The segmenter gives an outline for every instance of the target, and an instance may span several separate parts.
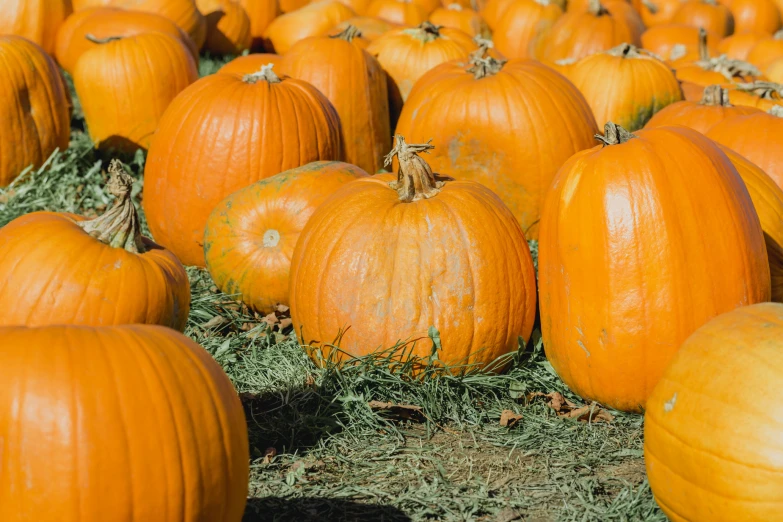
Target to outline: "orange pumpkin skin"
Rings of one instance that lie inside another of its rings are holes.
[[[218,74],[203,78],[181,93],[172,103],[162,119],[149,151],[145,171],[144,207],[150,229],[157,240],[168,247],[187,265],[204,266],[203,242],[205,222],[213,208],[228,195],[257,181],[313,161],[341,159],[342,143],[339,117],[330,102],[316,88],[305,82],[285,77],[281,80],[268,70],[265,77],[262,73],[244,78],[237,74]],[[181,124],[186,118],[188,125]]]
[[[221,202],[213,211],[207,221],[204,240],[206,265],[213,280],[220,290],[247,304],[252,309],[263,314],[272,313],[278,304],[289,305],[289,273],[295,245],[308,220],[316,209],[341,186],[350,181],[368,176],[366,172],[353,165],[341,162],[328,162],[318,161],[262,180],[236,192]]]
[[[531,54],[531,47],[534,41],[549,30],[563,14],[562,8],[548,0],[514,0],[507,8],[503,17],[498,22],[493,34],[493,40],[497,49],[508,58],[529,58]]]
[[[648,129],[665,126],[680,125],[693,129],[701,133],[706,133],[713,127],[724,120],[733,116],[751,114],[760,111],[755,108],[743,106],[734,106],[729,102],[728,93],[719,86],[711,86],[706,89],[700,102],[688,101],[681,101],[670,105],[654,115],[644,127]]]
[[[221,55],[228,54],[237,55],[250,48],[252,42],[251,21],[245,9],[234,0],[197,0],[197,6],[205,18],[207,27],[206,38],[204,45],[204,49],[212,53]]]
[[[286,53],[296,42],[312,36],[324,36],[336,25],[343,21],[356,16],[355,12],[349,7],[335,0],[321,0],[321,1],[309,4],[302,8],[285,14],[275,19],[267,28],[265,34],[265,49],[269,52],[274,52],[281,55]]]
[[[764,73],[770,81],[778,83],[783,85],[783,57],[782,57],[772,62],[764,69]]]
[[[0,437],[4,442],[3,480],[0,484],[0,518],[5,522],[90,522],[117,521],[238,522],[242,518],[248,489],[249,459],[247,429],[243,408],[230,381],[208,352],[182,334],[160,326],[135,325],[108,327],[53,326],[40,328],[0,327],[1,378],[0,405],[5,413],[0,419]]]
[[[56,34],[59,27],[72,11],[70,0],[4,0],[0,14],[0,35],[14,35],[23,37],[39,45],[49,54],[54,52]]]
[[[139,149],[147,150],[163,114],[168,106],[180,92],[199,78],[196,63],[188,50],[179,40],[162,33],[144,33],[101,44],[83,53],[77,63],[73,73],[74,85],[81,101],[90,136],[95,144],[102,149],[133,153]]]
[[[470,180],[483,184],[499,196],[517,219],[528,238],[538,238],[538,223],[543,198],[558,168],[574,153],[590,146],[597,128],[592,112],[587,102],[575,86],[558,73],[534,60],[510,60],[496,73],[477,79],[468,64],[452,61],[441,65],[424,76],[415,86],[403,109],[396,132],[418,142],[432,141],[436,148],[426,158],[436,172],[442,172],[461,180]],[[532,129],[559,129],[553,133],[537,132]]]
[[[725,54],[730,58],[740,60],[747,61],[750,50],[760,41],[768,38],[767,34],[756,32],[746,32],[744,33],[738,33],[723,39],[717,46],[717,52],[720,54]],[[713,56],[715,53],[711,53]]]
[[[372,3],[372,0],[339,0],[339,1],[352,9],[357,15],[362,16],[366,14],[368,6]]]
[[[643,22],[646,27],[650,28],[661,25],[666,25],[671,23],[672,19],[682,3],[682,0],[646,0],[644,1],[634,1],[632,3],[639,13]]]
[[[732,14],[728,7],[718,3],[714,0],[688,0],[682,4],[675,14],[672,19],[672,23],[687,25],[696,28],[703,28],[710,34],[718,38],[722,38],[731,35],[734,31],[734,19]]]
[[[349,26],[353,26],[360,30],[361,37],[369,41],[373,41],[393,30],[402,28],[402,26],[376,18],[360,16],[348,19],[336,25],[330,34],[337,34],[345,30]]]
[[[448,27],[458,29],[473,37],[478,36],[485,38],[491,37],[491,32],[488,26],[481,16],[475,11],[469,8],[464,8],[457,3],[435,9],[429,16],[429,21],[437,26]]]
[[[282,60],[281,56],[275,54],[265,53],[256,53],[238,57],[224,65],[218,72],[221,74],[233,74],[246,75],[258,72],[264,66],[271,63],[277,67]]]
[[[416,26],[427,20],[428,14],[423,6],[408,0],[374,0],[368,7],[366,12],[367,16],[375,17],[388,22],[404,26]]]
[[[193,0],[112,0],[110,5],[132,10],[151,12],[168,18],[175,23],[190,36],[198,49],[202,48],[206,38],[206,21]]]
[[[762,70],[766,69],[771,63],[783,57],[783,30],[775,34],[774,38],[769,38],[757,43],[748,54],[747,60]]]
[[[400,341],[418,341],[408,346],[415,356],[426,358],[432,353],[432,343],[427,337],[429,327],[436,327],[443,345],[437,356],[443,365],[474,364],[484,367],[500,356],[516,350],[519,338],[529,339],[535,316],[535,277],[530,253],[524,235],[512,215],[496,195],[482,185],[469,181],[446,181],[432,197],[404,202],[390,185],[395,176],[384,174],[356,180],[341,187],[314,212],[301,235],[292,259],[290,296],[293,325],[303,342],[319,347],[328,355],[330,344],[344,331],[339,347],[353,357],[393,347]],[[345,292],[345,281],[356,282],[350,292]],[[343,353],[335,353],[337,361],[349,358]]]
[[[281,65],[281,70],[293,77],[310,83],[328,98],[339,115],[343,134],[343,157],[345,161],[373,174],[383,167],[383,158],[391,143],[386,75],[376,59],[351,41],[356,30],[349,28],[339,36],[316,37],[303,40],[294,45],[286,54]]]
[[[644,411],[646,400],[684,339],[713,317],[742,305],[766,301],[770,299],[770,275],[762,230],[750,197],[735,169],[718,147],[698,132],[677,126],[640,131],[628,142],[578,152],[561,168],[548,194],[542,215],[539,243],[539,281],[542,331],[546,356],[565,383],[581,397],[624,411]],[[711,215],[708,227],[702,216]]]
[[[250,20],[252,41],[251,45],[253,49],[263,49],[264,33],[269,24],[280,14],[280,8],[278,0],[239,0],[240,5],[244,8]]]
[[[783,391],[783,304],[764,303],[739,308],[714,319],[699,329],[685,342],[648,401],[644,427],[644,456],[649,483],[657,503],[671,520],[687,520],[697,522],[725,522],[779,519],[783,493],[783,464],[781,460],[780,428],[776,421],[782,412],[777,401],[760,406],[760,397],[776,397]]]
[[[766,112],[776,106],[783,106],[783,85],[767,82],[755,82],[747,84],[731,84],[727,86],[730,102],[735,105],[754,107]]]
[[[688,26],[680,24],[676,25],[667,24],[653,27],[644,32],[641,37],[642,46],[643,48],[656,54],[667,60],[671,58],[672,51],[675,50],[676,46],[680,47],[684,46],[685,53],[677,60],[683,60],[683,62],[698,60],[700,56],[699,51],[699,33],[698,29]],[[713,51],[712,42],[716,39],[708,35],[708,49],[709,55],[716,55]]]
[[[89,8],[105,6],[112,4],[112,0],[70,0],[73,8],[73,12],[78,12]]]
[[[295,11],[304,7],[311,3],[310,0],[279,0],[279,5],[281,13],[286,14]]]
[[[642,128],[653,115],[670,104],[682,100],[682,93],[678,82],[672,70],[661,61],[626,44],[606,52],[593,54],[577,62],[569,69],[568,77],[584,95],[599,125],[611,121],[616,122],[627,130],[632,131]]]
[[[771,35],[781,28],[781,16],[775,4],[772,0],[731,0],[728,6],[734,19],[734,33],[739,34],[750,32],[758,32]]]
[[[29,166],[40,167],[56,149],[65,150],[69,143],[70,129],[69,98],[57,65],[38,45],[20,36],[0,36],[0,61],[3,65],[3,79],[0,83],[0,126],[0,142],[3,146],[0,156],[0,186],[6,186]],[[20,99],[20,93],[24,93],[24,99]]]
[[[163,16],[141,11],[131,11],[117,8],[101,7],[82,10],[68,17],[58,30],[55,51],[55,55],[59,64],[68,72],[72,73],[79,58],[84,52],[99,45],[85,38],[88,34],[100,39],[112,37],[127,37],[149,32],[160,32],[181,40],[191,53],[194,59],[198,59],[198,49],[192,39],[173,22]]]
[[[492,31],[494,31],[499,22],[503,19],[506,11],[515,0],[488,0],[484,8],[479,11],[482,16]]]

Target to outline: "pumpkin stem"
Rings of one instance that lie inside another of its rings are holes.
[[[650,13],[654,15],[658,13],[659,10],[656,4],[649,0],[642,0],[641,3]]]
[[[601,4],[600,0],[590,0],[588,6],[588,12],[595,16],[601,16],[605,15],[610,14],[608,10]]]
[[[115,159],[110,162],[109,170],[110,178],[105,187],[105,192],[116,198],[112,207],[101,216],[95,219],[77,222],[78,226],[91,236],[114,248],[122,248],[129,252],[136,253],[144,253],[146,249],[142,240],[139,218],[135,207],[131,199],[131,194],[133,179],[124,169],[121,162]]]
[[[263,80],[271,84],[278,83],[282,81],[275,73],[273,70],[274,64],[270,62],[269,64],[262,66],[260,70],[256,73],[248,74],[243,77],[243,82],[250,84],[254,84],[261,80]]]
[[[778,117],[783,118],[783,106],[777,105],[775,105],[768,110],[768,114]]]
[[[704,88],[702,98],[699,104],[710,106],[721,106],[728,107],[732,106],[729,100],[729,94],[728,90],[723,88],[719,85],[711,85]]]
[[[641,55],[638,48],[631,44],[623,43],[605,52],[612,56],[628,58],[633,58],[638,57]]]
[[[623,144],[636,136],[613,122],[607,122],[605,125],[604,135],[596,134],[594,136],[598,141],[602,142],[604,146]]]
[[[473,41],[478,45],[478,49],[469,54],[469,62],[470,66],[466,71],[473,73],[475,79],[479,79],[496,74],[503,68],[507,60],[498,60],[488,55],[488,50],[494,46],[493,41],[476,36]]]
[[[460,11],[464,10],[463,9],[463,8],[460,4],[456,3],[452,3],[447,6],[447,10]]]
[[[391,165],[394,157],[398,157],[399,165],[397,181],[388,183],[390,187],[397,191],[400,201],[405,202],[410,202],[433,197],[438,194],[444,183],[436,180],[430,166],[418,154],[423,152],[427,153],[435,147],[429,142],[425,144],[407,144],[403,136],[395,135],[395,147],[386,155],[384,165],[387,166]]]
[[[402,30],[405,33],[411,35],[425,43],[427,43],[436,39],[440,38],[440,30],[443,26],[437,26],[428,21],[425,21],[416,27]]]
[[[103,38],[99,38],[89,33],[85,35],[86,39],[91,42],[97,44],[104,44],[123,39],[123,37],[117,36],[111,36]]]
[[[750,93],[763,99],[774,100],[778,100],[783,99],[783,84],[764,81],[757,81],[750,83],[740,83],[736,85],[736,89]]]
[[[338,38],[350,42],[355,38],[361,37],[362,35],[361,31],[356,27],[352,25],[348,25],[343,31],[335,35],[331,35],[330,38]]]
[[[707,32],[703,27],[699,27],[698,39],[699,61],[709,61],[710,57],[709,53],[709,49],[707,43]]]
[[[778,40],[783,40],[783,29],[779,29],[773,36],[773,39]]]
[[[687,47],[683,44],[674,44],[671,49],[669,55],[669,60],[673,61],[679,59],[683,57],[687,54]]]

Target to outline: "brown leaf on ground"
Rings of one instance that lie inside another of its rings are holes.
[[[511,410],[503,410],[500,417],[499,424],[504,427],[512,428],[518,424],[522,420],[523,416],[514,412]]]
[[[274,311],[263,318],[263,319],[269,326],[273,326],[279,322],[277,315]]]
[[[564,397],[561,393],[557,392],[546,393],[540,392],[527,393],[526,402],[530,403],[535,399],[539,397],[543,397],[547,405],[557,412],[570,411],[578,406]]]
[[[264,452],[263,459],[263,464],[269,464],[271,461],[277,454],[276,448],[272,447],[268,447]]]
[[[220,315],[216,315],[201,327],[206,330],[219,327],[227,323],[229,321]]]
[[[283,314],[287,314],[289,311],[289,307],[285,305],[281,304],[277,304],[275,309],[278,313]]]
[[[413,420],[419,422],[424,421],[423,407],[415,405],[397,404],[388,402],[374,401],[369,401],[368,405],[372,411],[382,411],[390,413],[392,416],[396,416],[408,420]]]
[[[534,392],[527,395],[526,399],[528,403],[539,397],[544,398],[546,404],[556,412],[560,418],[572,418],[584,422],[612,422],[614,419],[613,415],[601,407],[599,403],[593,402],[589,405],[577,405],[566,398],[559,392],[544,393],[540,392]]]

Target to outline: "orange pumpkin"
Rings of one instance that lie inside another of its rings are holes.
[[[362,16],[367,13],[367,9],[372,1],[373,0],[338,0],[352,9],[357,15]]]
[[[56,149],[64,150],[69,146],[70,122],[68,96],[57,65],[39,46],[20,36],[0,36],[0,61],[3,65],[3,79],[0,84],[0,138],[2,149],[0,156],[0,186],[6,186],[29,166],[39,168]]]
[[[703,28],[710,34],[717,38],[722,38],[731,35],[734,31],[734,19],[732,14],[728,7],[719,3],[715,0],[688,0],[681,5],[674,15],[671,22],[675,24],[682,24],[697,28]]]
[[[56,34],[59,27],[72,11],[70,0],[4,0],[0,14],[0,35],[14,35],[21,36],[30,40],[42,47],[49,54],[54,52]]]
[[[734,33],[739,34],[750,32],[759,32],[764,34],[771,35],[781,28],[781,15],[775,4],[772,0],[730,0],[727,5],[729,8],[734,20]]]
[[[285,14],[275,19],[267,28],[265,34],[265,47],[267,51],[283,54],[297,42],[306,38],[314,36],[324,36],[336,25],[357,15],[353,10],[340,2],[333,0],[322,0],[317,2],[309,4],[302,8]]]
[[[648,401],[644,425],[644,456],[651,489],[658,504],[671,520],[722,522],[779,519],[783,488],[783,464],[780,459],[781,449],[779,419],[782,412],[778,401],[761,402],[763,397],[778,397],[783,390],[783,306],[779,304],[765,303],[736,309],[711,320],[687,339]]]
[[[635,135],[607,122],[602,146],[577,153],[562,166],[547,196],[542,215],[539,243],[539,282],[542,331],[546,356],[568,387],[583,398],[625,411],[643,411],[648,397],[684,339],[711,318],[742,305],[766,301],[770,299],[770,274],[762,229],[747,190],[733,165],[714,143],[694,130],[676,126],[642,130]]]
[[[770,82],[757,81],[752,83],[731,85],[728,90],[730,102],[735,105],[754,107],[764,111],[767,111],[776,106],[783,106],[783,85]]]
[[[206,20],[199,11],[194,0],[112,0],[110,5],[121,7],[126,9],[144,11],[158,14],[170,19],[189,35],[199,50],[203,45],[206,38]]]
[[[727,90],[718,85],[713,85],[704,89],[702,98],[699,102],[689,101],[681,101],[670,105],[653,116],[644,128],[650,128],[674,125],[682,125],[704,133],[708,132],[715,125],[732,116],[751,114],[759,111],[755,108],[742,106],[734,106],[730,103],[729,94]]]
[[[0,378],[4,384],[0,392],[0,437],[4,444],[3,479],[0,483],[0,519],[6,522],[40,521],[77,522],[125,521],[236,522],[242,518],[248,492],[249,458],[247,428],[242,405],[229,379],[206,350],[178,332],[158,326],[136,325],[108,327],[55,326],[40,328],[0,327]]]
[[[482,16],[492,31],[494,31],[496,27],[504,17],[506,11],[515,0],[488,0],[484,8],[479,11]]]
[[[454,60],[441,65],[422,77],[412,91],[403,109],[396,132],[418,141],[431,140],[436,147],[429,160],[436,171],[446,173],[458,179],[479,182],[498,194],[518,220],[528,238],[537,239],[542,200],[558,168],[574,153],[591,145],[597,127],[588,103],[574,85],[553,70],[533,60],[514,60],[503,62],[475,55],[469,64]],[[558,130],[544,133],[543,129]]]
[[[308,0],[278,0],[279,2],[280,11],[285,14],[298,10],[308,5],[312,1]]]
[[[782,57],[772,62],[764,69],[764,73],[771,81],[779,84],[783,83],[783,57]]]
[[[368,172],[374,173],[382,168],[384,155],[391,143],[386,76],[377,60],[352,42],[357,30],[350,26],[337,36],[315,37],[303,40],[294,45],[283,58],[281,69],[293,77],[310,83],[328,98],[340,117],[343,135],[343,159]]]
[[[672,19],[682,3],[682,0],[635,0],[632,3],[639,13],[643,22],[646,27],[650,28],[661,25],[667,25],[671,23]]]
[[[223,74],[238,74],[242,76],[255,73],[261,70],[262,67],[271,63],[277,67],[282,60],[282,57],[275,54],[260,53],[256,54],[251,54],[244,56],[238,57],[227,63],[217,72]]]
[[[241,5],[232,0],[197,0],[197,6],[206,19],[207,31],[204,49],[212,53],[221,55],[228,54],[240,54],[251,46],[252,42],[251,21],[247,13]]]
[[[404,26],[414,26],[426,21],[429,14],[422,5],[415,3],[410,0],[374,0],[369,6],[365,15],[375,17],[388,22]]]
[[[103,216],[90,220],[70,214],[36,212],[19,217],[0,230],[0,248],[3,252],[0,269],[6,276],[0,288],[0,306],[4,311],[0,320],[1,326],[14,325],[24,326],[75,325],[102,326],[139,323],[163,325],[184,331],[190,307],[190,289],[187,275],[181,264],[171,252],[141,236],[139,219],[131,199],[132,179],[115,160],[109,169],[112,175],[106,189],[117,201]]]
[[[82,11],[82,10],[90,8],[95,7],[107,6],[111,4],[113,0],[71,0],[72,7],[74,12]]]
[[[718,54],[725,54],[732,59],[747,61],[748,55],[751,49],[760,41],[768,38],[767,34],[756,32],[746,32],[732,35],[721,40],[717,47]]]
[[[339,34],[350,26],[354,26],[359,30],[361,37],[369,41],[373,41],[393,30],[402,28],[403,27],[377,18],[367,17],[355,17],[346,20],[336,25],[330,32],[330,34]]]
[[[555,23],[563,14],[562,8],[549,0],[514,0],[507,8],[503,17],[498,21],[493,34],[493,40],[496,47],[503,55],[509,58],[529,58],[531,54],[531,47],[534,41],[550,30]]]
[[[759,42],[752,48],[748,54],[747,60],[758,67],[763,70],[767,68],[771,63],[783,57],[783,29],[772,37]]]
[[[490,37],[491,32],[488,26],[481,16],[475,11],[468,8],[463,8],[460,4],[454,3],[445,7],[441,7],[434,10],[429,17],[429,21],[437,26],[453,28],[459,29],[471,36],[479,36],[485,38]]]
[[[206,264],[213,281],[224,292],[247,304],[252,309],[263,314],[273,313],[277,304],[289,305],[289,273],[295,245],[310,216],[336,190],[347,182],[367,176],[365,171],[347,163],[319,161],[286,171],[253,184],[229,196],[213,210],[206,224],[204,244]]]
[[[643,52],[631,45],[623,44],[611,50],[589,56],[575,63],[568,71],[568,77],[584,95],[592,110],[598,124],[614,121],[628,130],[633,131],[642,128],[653,115],[670,104],[682,100],[682,93],[678,82],[672,70],[660,60]]]
[[[232,193],[255,182],[286,170],[319,160],[341,159],[342,142],[339,117],[328,99],[309,83],[276,75],[270,65],[257,73],[243,77],[237,74],[218,74],[202,78],[180,94],[172,103],[162,119],[149,151],[145,170],[144,207],[149,226],[156,239],[170,248],[185,264],[204,266],[203,240],[205,224],[209,214],[218,203]]]
[[[641,37],[642,47],[656,54],[666,60],[684,63],[699,60],[702,55],[700,33],[698,29],[684,25],[670,25],[666,24],[653,27],[644,32]],[[712,42],[716,39],[709,37],[705,31],[704,36],[705,51],[708,57],[715,54]]]
[[[388,159],[398,156],[400,167],[398,178],[388,174],[359,179],[343,186],[315,211],[299,238],[292,261],[290,295],[293,325],[302,342],[340,360],[409,342],[406,353],[425,359],[433,353],[433,343],[427,338],[432,329],[438,330],[441,346],[437,351],[438,361],[445,365],[485,367],[503,355],[518,350],[518,338],[528,339],[534,324],[536,303],[535,276],[527,241],[515,219],[495,194],[481,184],[437,176],[417,153],[432,149],[432,145],[408,145],[400,135]],[[331,351],[328,343],[339,343],[340,352]]]
[[[239,0],[240,5],[244,8],[250,20],[252,40],[251,46],[254,50],[263,48],[264,32],[269,25],[280,13],[280,8],[278,0]]]
[[[159,122],[167,107],[181,91],[198,79],[198,71],[196,63],[186,47],[177,39],[163,33],[144,33],[134,36],[96,40],[97,46],[84,52],[79,59],[73,72],[74,85],[79,96],[90,135],[94,143],[102,149],[133,153],[140,149],[148,149]]]

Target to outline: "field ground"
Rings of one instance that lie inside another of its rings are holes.
[[[414,380],[404,366],[391,370],[392,352],[359,361],[341,369],[316,367],[290,333],[278,331],[282,323],[255,316],[218,292],[205,271],[190,268],[194,304],[186,333],[212,353],[234,382],[246,406],[251,445],[251,486],[245,521],[290,520],[402,521],[415,520],[475,520],[498,521],[599,520],[603,521],[666,520],[654,502],[645,477],[642,449],[642,417],[614,412],[610,423],[594,416],[591,423],[561,416],[534,392],[559,392],[576,404],[581,402],[563,386],[544,357],[538,336],[514,355],[512,369],[502,375],[475,374],[459,377],[430,373]],[[0,191],[0,227],[21,214],[42,209],[94,215],[111,203],[102,191],[101,159],[86,135],[76,99],[71,148],[53,156],[45,167],[27,173],[13,185]],[[125,159],[141,184],[144,155]],[[504,409],[523,416],[509,428],[499,425]],[[202,59],[202,74],[213,72],[220,63]]]

